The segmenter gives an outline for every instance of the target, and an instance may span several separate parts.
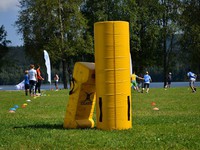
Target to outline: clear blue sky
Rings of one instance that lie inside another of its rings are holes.
[[[0,0],[0,26],[3,25],[4,25],[5,29],[7,32],[7,40],[10,40],[12,43],[8,46],[19,46],[23,45],[22,35],[17,34],[17,28],[15,27],[14,26],[15,21],[17,20],[18,12],[19,8],[18,7],[19,5],[18,0]]]

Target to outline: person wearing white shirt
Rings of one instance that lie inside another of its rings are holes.
[[[35,94],[35,88],[37,81],[37,73],[35,69],[34,70],[35,67],[32,63],[30,66],[30,70],[28,72],[29,81],[30,87],[29,91],[31,96],[35,96],[36,92]]]
[[[191,73],[191,69],[189,69],[187,75],[189,79],[189,85],[192,90],[193,93],[196,92],[196,89],[194,85],[195,81],[196,81],[197,75],[192,72]]]

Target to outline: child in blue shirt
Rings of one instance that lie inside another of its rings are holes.
[[[150,92],[149,91],[150,82],[152,81],[151,77],[148,73],[148,71],[146,71],[146,74],[144,76],[144,83],[142,93],[144,90],[145,89],[146,89],[146,93]]]
[[[26,97],[28,95],[29,87],[29,83],[28,70],[27,71],[26,69],[24,78],[25,92]]]

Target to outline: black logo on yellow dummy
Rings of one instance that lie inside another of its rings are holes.
[[[92,105],[93,101],[92,102],[91,95],[95,92],[89,93],[85,92],[86,96],[86,98],[80,103],[83,105]]]

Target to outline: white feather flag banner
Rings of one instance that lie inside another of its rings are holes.
[[[48,54],[46,50],[44,50],[44,55],[45,63],[47,70],[48,78],[48,80],[51,84],[51,70],[50,59]]]
[[[130,55],[130,73],[132,76],[132,63],[131,52]]]

